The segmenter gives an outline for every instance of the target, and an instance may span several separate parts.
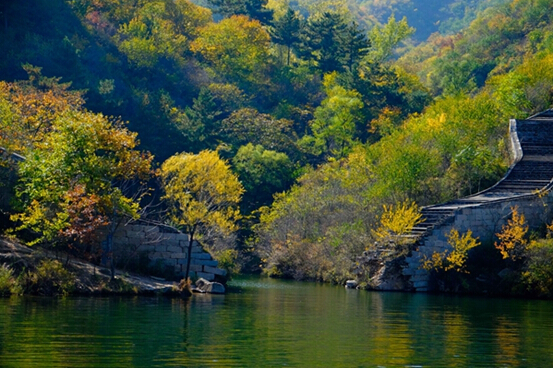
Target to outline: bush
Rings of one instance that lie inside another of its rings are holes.
[[[230,249],[226,249],[218,252],[213,255],[218,262],[218,267],[227,271],[228,277],[239,273],[241,269],[241,266],[238,258],[239,254],[237,250]]]
[[[69,295],[75,288],[75,277],[71,272],[67,271],[59,261],[55,260],[42,260],[35,270],[24,273],[21,279],[22,286],[25,293],[48,296],[61,295]]]
[[[8,295],[16,293],[15,291],[17,283],[12,269],[4,264],[0,266],[0,295]]]
[[[522,280],[528,291],[534,295],[541,297],[553,297],[553,239],[541,239],[543,240],[533,241],[528,247],[526,253],[526,267],[522,274]]]

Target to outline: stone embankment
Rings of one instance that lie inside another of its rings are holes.
[[[553,195],[551,194],[553,174],[553,110],[548,110],[524,120],[511,120],[510,125],[511,151],[513,158],[513,163],[505,177],[492,187],[474,195],[438,205],[422,208],[423,222],[415,227],[408,236],[414,239],[415,243],[401,268],[402,282],[392,283],[382,280],[380,289],[390,289],[399,288],[420,291],[428,291],[431,284],[430,273],[421,267],[421,262],[435,252],[441,252],[452,247],[447,242],[447,235],[453,228],[462,233],[471,230],[474,237],[478,237],[481,242],[493,242],[496,235],[510,217],[515,206],[524,215],[530,228],[537,228],[550,221],[553,207]]]
[[[167,232],[162,232],[159,226],[129,225],[118,228],[114,236],[114,240],[116,255],[116,259],[123,259],[138,262],[139,257],[147,257],[150,268],[162,268],[180,278],[184,275],[188,258],[189,238],[187,234]],[[190,278],[201,278],[211,281],[226,276],[226,271],[217,267],[218,263],[209,253],[204,250],[198,242],[194,241],[192,246],[190,272]]]

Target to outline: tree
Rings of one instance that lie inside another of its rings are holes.
[[[410,241],[403,236],[408,234],[412,228],[423,221],[422,215],[419,208],[415,203],[404,202],[394,205],[384,206],[383,209],[384,210],[380,218],[380,226],[373,232],[376,239],[382,242],[391,241],[398,247],[402,246]],[[403,249],[399,249],[400,253]]]
[[[273,17],[273,10],[269,9],[266,7],[268,0],[208,0],[208,2],[216,7],[217,11],[225,16],[241,15],[245,15],[264,24],[270,24]]]
[[[191,50],[200,55],[219,73],[228,78],[242,83],[246,82],[255,83],[262,79],[262,75],[268,61],[268,56],[270,37],[257,20],[251,20],[245,15],[236,15],[216,23],[212,23],[201,29],[199,37],[190,44]]]
[[[526,223],[524,214],[520,214],[517,206],[511,208],[511,217],[507,222],[507,224],[503,225],[501,232],[496,234],[499,240],[500,241],[494,243],[495,248],[499,250],[504,260],[505,259],[509,259],[513,261],[519,260],[524,256],[524,252],[528,244],[526,237],[529,228]]]
[[[361,99],[361,95],[355,90],[348,90],[336,83],[336,73],[325,75],[324,82],[325,90],[327,97],[315,111],[314,115],[315,119],[311,122],[311,128],[314,136],[307,136],[302,139],[301,144],[306,148],[310,147],[313,154],[322,155],[320,154],[341,158],[345,156],[353,145],[356,139],[356,128],[362,121],[361,110],[363,106]]]
[[[149,178],[152,156],[135,150],[137,145],[136,134],[129,131],[120,122],[112,121],[100,114],[82,111],[66,111],[54,120],[51,131],[45,135],[44,140],[36,145],[19,167],[20,181],[17,191],[21,212],[11,217],[20,223],[19,230],[28,229],[39,233],[38,237],[30,243],[47,242],[66,245],[88,243],[101,227],[108,227],[108,246],[119,222],[125,217],[138,218],[140,208],[139,199],[125,191],[124,184],[134,180],[145,180]]]
[[[196,155],[183,153],[172,156],[163,163],[161,169],[161,175],[165,192],[165,198],[170,205],[170,219],[177,227],[185,229],[189,236],[189,244],[187,265],[184,279],[188,279],[190,267],[192,244],[198,234],[205,235],[214,228],[228,234],[236,230],[236,221],[241,217],[237,208],[244,190],[238,179],[231,171],[229,166],[224,160],[220,159],[218,153],[214,151],[205,150]]]
[[[365,32],[359,28],[359,25],[355,22],[351,22],[346,28],[341,36],[343,57],[343,64],[348,67],[349,71],[353,72],[355,66],[368,54],[371,43],[367,37]]]
[[[222,111],[219,110],[219,106],[215,103],[214,98],[209,89],[204,87],[200,91],[198,97],[194,99],[192,107],[187,107],[185,111],[189,124],[179,127],[183,134],[189,136],[190,141],[203,148],[215,148],[218,130],[217,127]]]
[[[324,73],[341,70],[343,55],[341,48],[341,37],[347,26],[340,14],[328,12],[324,12],[319,17],[310,17],[303,33],[302,32],[303,42],[304,54],[317,62],[318,68]]]
[[[410,36],[415,32],[414,28],[408,26],[405,16],[401,21],[397,22],[393,15],[388,19],[388,23],[382,27],[376,25],[370,32],[370,39],[372,43],[372,48],[369,54],[370,59],[375,62],[385,62],[392,54],[393,49],[402,41],[406,38]]]
[[[152,68],[163,58],[173,61],[178,64],[183,63],[183,55],[187,48],[187,38],[182,34],[175,32],[175,25],[169,20],[164,18],[165,12],[165,4],[161,2],[152,2],[145,5],[139,10],[138,15],[129,22],[121,26],[118,33],[115,37],[119,48],[128,58],[131,63],[139,67]]]
[[[446,235],[451,249],[441,252],[435,252],[428,258],[423,259],[422,267],[428,271],[433,270],[439,271],[442,270],[446,272],[452,270],[458,272],[469,273],[466,270],[466,263],[468,259],[468,252],[481,244],[478,240],[478,237],[474,238],[470,229],[464,234],[462,236],[457,230],[452,228],[450,232]]]
[[[292,122],[285,119],[275,119],[271,115],[259,113],[256,109],[244,108],[234,112],[226,119],[222,120],[222,135],[224,141],[231,144],[235,150],[244,145],[251,143],[255,145],[261,145],[267,149],[286,153],[290,158],[298,153],[295,144],[295,136],[291,128]]]
[[[37,142],[41,142],[46,134],[51,130],[54,120],[65,111],[81,109],[84,102],[81,91],[69,90],[70,83],[59,83],[61,78],[49,78],[42,76],[40,67],[36,67],[25,63],[23,67],[28,74],[29,80],[10,83],[0,82],[0,146],[23,154]]]
[[[245,203],[248,208],[253,209],[270,203],[274,194],[288,189],[293,180],[294,165],[285,153],[265,149],[262,145],[255,145],[249,143],[240,148],[232,161],[234,169],[238,174],[245,189]]]
[[[288,8],[285,14],[281,17],[273,22],[273,25],[270,30],[273,42],[287,47],[287,65],[290,65],[290,56],[292,47],[300,42],[300,32],[302,25],[302,23],[298,13],[289,8]]]

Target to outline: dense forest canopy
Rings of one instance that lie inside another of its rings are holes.
[[[31,2],[5,1],[0,5],[0,44],[6,57],[0,58],[0,145],[32,157],[49,153],[39,141],[51,142],[70,119],[106,124],[127,137],[129,153],[142,158],[144,173],[150,163],[157,167],[171,157],[199,157],[214,152],[236,175],[244,190],[240,207],[245,216],[232,216],[241,227],[237,238],[242,250],[275,275],[339,281],[348,277],[357,256],[375,243],[374,231],[384,208],[399,202],[426,205],[485,189],[503,175],[509,163],[506,145],[508,119],[527,115],[551,107],[553,96],[553,3],[545,0],[358,1],[212,0],[39,0]],[[114,193],[118,178],[110,178],[113,184],[100,193],[77,187],[79,199]],[[43,205],[70,209],[72,198],[50,197]],[[33,203],[30,186],[20,192],[21,205]],[[32,182],[29,171],[22,170],[23,181]],[[151,152],[154,158],[136,153],[134,148]],[[24,211],[15,219],[24,220],[32,214]],[[171,224],[179,228],[180,221],[174,217]]]

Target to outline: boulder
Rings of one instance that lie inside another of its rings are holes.
[[[356,280],[347,280],[345,284],[345,287],[350,289],[354,289],[357,288],[358,284]]]
[[[195,291],[203,293],[220,294],[224,294],[226,292],[225,287],[221,283],[215,282],[211,282],[203,278],[201,278],[196,281],[196,285],[193,291]]]

